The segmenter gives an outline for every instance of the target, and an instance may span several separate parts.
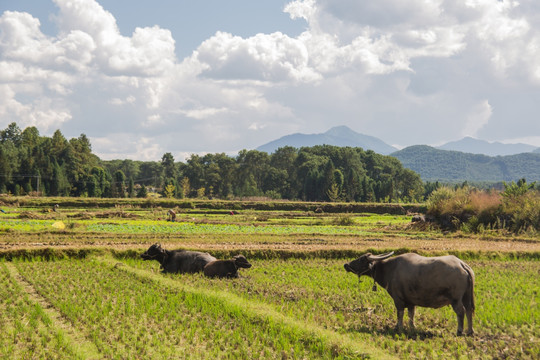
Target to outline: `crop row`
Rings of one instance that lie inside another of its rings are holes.
[[[535,358],[540,352],[539,302],[540,296],[537,281],[540,265],[537,261],[470,261],[477,275],[475,328],[477,335],[471,338],[455,337],[456,323],[455,315],[449,307],[437,310],[418,308],[416,320],[417,329],[400,334],[393,331],[395,312],[391,299],[384,290],[372,291],[372,282],[367,280],[359,283],[357,278],[343,270],[344,260],[326,259],[252,260],[253,268],[241,270],[241,278],[233,281],[208,279],[199,274],[165,275],[158,273],[158,263],[132,259],[118,260],[93,258],[85,260],[37,261],[15,263],[19,272],[85,336],[93,341],[105,358],[163,358],[186,355],[196,358],[216,357],[221,358],[337,358],[359,357],[358,348],[366,344],[373,344],[387,352],[408,358]]]
[[[65,221],[59,230],[63,232],[66,228],[70,231],[81,232],[127,234],[149,233],[156,234],[241,234],[271,234],[278,235],[301,234],[342,235],[356,235],[360,236],[377,233],[377,231],[355,226],[300,225],[228,224],[220,224],[189,222],[167,223],[163,221],[135,221],[131,222],[121,221],[94,221],[82,220],[77,222]],[[12,232],[26,232],[55,231],[59,221],[51,220],[0,220],[0,229]]]
[[[110,264],[97,261],[71,261],[18,263],[17,268],[49,302],[54,306],[82,333],[94,342],[103,358],[229,358],[233,359],[278,358],[290,356],[294,358],[332,358],[337,355],[345,358],[359,356],[350,350],[330,346],[323,338],[281,323],[270,318],[245,313],[242,306],[215,296],[211,296],[145,279],[124,270],[116,264]]]
[[[537,283],[537,275],[540,270],[540,263],[517,261],[512,262],[482,261],[470,262],[476,272],[476,299],[477,305],[475,321],[477,334],[476,338],[456,338],[454,334],[457,327],[455,314],[450,307],[436,310],[432,309],[418,308],[416,318],[417,332],[403,336],[393,332],[396,317],[393,302],[385,290],[372,291],[373,282],[365,278],[360,284],[356,277],[343,271],[343,261],[319,259],[307,261],[300,259],[284,260],[263,260],[246,272],[241,282],[217,281],[198,276],[180,275],[180,281],[194,285],[225,290],[256,301],[269,302],[289,316],[338,331],[347,333],[363,341],[372,342],[387,350],[395,351],[401,356],[416,358],[450,357],[459,354],[473,358],[528,357],[534,358],[533,354],[540,354],[540,345],[537,340],[540,336],[540,290]],[[155,264],[133,261],[130,265],[156,270]]]
[[[0,327],[1,331],[0,340],[0,358],[5,359],[65,358],[79,358],[76,347],[67,340],[63,331],[55,327],[50,317],[39,303],[31,299],[29,295],[14,278],[5,263],[0,263]]]

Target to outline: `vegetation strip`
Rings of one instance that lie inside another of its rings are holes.
[[[100,359],[102,356],[93,342],[86,339],[85,336],[72,326],[69,322],[65,321],[61,313],[55,308],[43,297],[39,294],[31,284],[27,282],[21,274],[17,270],[13,264],[9,263],[5,263],[7,269],[11,278],[15,280],[22,288],[26,293],[32,302],[39,305],[52,322],[52,328],[58,331],[62,331],[68,343],[72,344],[77,356],[83,359]]]
[[[245,314],[251,317],[271,320],[279,323],[286,327],[307,335],[307,337],[315,337],[329,343],[334,346],[338,346],[347,348],[363,357],[379,359],[396,359],[391,355],[364,342],[360,343],[347,336],[321,328],[316,325],[298,321],[285,316],[266,304],[256,303],[227,292],[195,288],[178,282],[160,275],[152,274],[147,271],[125,266],[117,267],[117,261],[111,258],[102,257],[98,259],[103,263],[130,273],[144,279],[155,281],[172,288],[176,288],[188,293],[196,294],[200,296],[208,297],[218,300],[231,307],[237,308],[241,308]]]

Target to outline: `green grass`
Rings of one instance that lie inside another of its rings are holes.
[[[77,349],[76,344],[70,343],[63,330],[56,328],[51,319],[40,304],[32,300],[22,287],[12,277],[5,263],[0,263],[0,329],[0,357],[4,359],[71,358],[69,359],[83,358]]]
[[[382,357],[386,355],[409,359],[442,358],[497,358],[536,359],[540,356],[539,237],[522,235],[445,233],[429,228],[410,227],[410,216],[385,214],[316,212],[295,209],[305,204],[274,204],[225,203],[236,207],[237,215],[231,215],[216,202],[197,202],[180,207],[176,223],[165,222],[167,209],[180,203],[148,203],[125,201],[122,206],[111,207],[115,200],[66,200],[57,212],[46,211],[51,200],[19,198],[21,206],[3,207],[8,213],[0,213],[0,260],[0,277],[0,358],[135,358],[146,359],[180,357],[199,358],[263,359],[286,358],[301,359]],[[384,289],[371,290],[373,283],[366,277],[360,284],[355,276],[344,271],[343,264],[363,252],[383,252],[390,249],[397,252],[414,251],[427,255],[454,253],[467,261],[476,272],[475,337],[456,337],[456,316],[449,307],[438,309],[417,308],[416,331],[394,332],[396,316],[392,301]],[[170,248],[203,249],[222,259],[243,251],[253,265],[252,269],[241,269],[239,280],[208,279],[200,274],[182,275],[160,274],[158,262],[142,262],[138,255],[156,241]],[[61,230],[51,227],[55,221],[64,221],[66,228]]]
[[[38,261],[16,262],[17,270],[82,333],[93,341],[104,357],[139,358],[165,358],[178,354],[189,355],[193,358],[279,358],[285,356],[293,358],[357,358],[363,354],[376,354],[375,359],[382,355],[381,351],[403,358],[515,358],[534,359],[540,352],[539,340],[540,298],[537,278],[540,268],[539,261],[468,261],[477,274],[475,337],[456,337],[456,316],[450,308],[432,309],[417,308],[416,331],[394,332],[395,310],[389,295],[382,289],[371,291],[372,282],[367,279],[360,283],[356,277],[343,271],[343,263],[351,259],[284,259],[252,260],[252,269],[240,269],[241,278],[234,280],[207,279],[200,274],[166,275],[158,272],[158,263],[132,259],[90,258],[83,260]]]
[[[103,357],[136,358],[229,358],[234,359],[279,358],[285,355],[294,358],[357,358],[361,355],[357,350],[335,344],[322,334],[308,330],[297,324],[284,321],[278,316],[264,316],[266,311],[254,306],[257,311],[246,311],[245,300],[231,301],[227,295],[210,294],[204,291],[177,286],[154,280],[151,276],[143,277],[115,266],[115,262],[65,260],[53,262],[17,262],[17,267],[46,299],[71,321],[77,329],[93,340]]]
[[[242,272],[242,280],[236,282],[208,279],[195,275],[172,276],[183,282],[204,287],[224,289],[258,301],[271,303],[288,316],[306,321],[356,337],[363,341],[373,342],[382,348],[394,351],[401,357],[414,358],[438,357],[445,358],[466,349],[472,358],[498,358],[502,356],[517,358],[531,358],[540,353],[540,347],[537,340],[540,336],[540,309],[537,305],[540,299],[537,275],[540,270],[540,264],[536,261],[469,261],[476,271],[477,281],[476,295],[477,307],[475,322],[477,335],[472,339],[454,337],[457,327],[456,316],[449,306],[439,310],[418,308],[416,318],[417,333],[396,334],[393,330],[396,319],[395,310],[392,300],[384,290],[372,291],[372,281],[366,278],[360,284],[355,276],[345,273],[343,266],[344,260],[315,259],[311,260],[292,259],[256,261],[251,269]],[[132,260],[131,265],[155,270],[155,265]]]

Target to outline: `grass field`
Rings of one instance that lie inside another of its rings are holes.
[[[533,359],[540,357],[540,238],[534,234],[512,235],[496,232],[478,234],[444,233],[432,228],[411,226],[411,215],[239,209],[231,215],[229,209],[180,208],[176,223],[165,221],[167,208],[130,205],[122,208],[86,207],[77,201],[73,207],[63,206],[56,212],[48,212],[48,206],[6,204],[0,216],[0,329],[0,359],[52,358],[59,359],[342,359],[384,358]],[[475,336],[456,337],[456,317],[450,307],[438,309],[417,308],[416,330],[394,331],[396,318],[394,305],[385,290],[372,291],[373,282],[365,276],[362,282],[343,269],[343,264],[367,251],[380,252],[390,250],[398,252],[414,251],[427,255],[455,253],[471,265],[476,274],[476,295]],[[167,247],[205,250],[222,259],[243,252],[254,267],[240,270],[240,278],[232,280],[209,279],[199,274],[161,274],[158,262],[141,260],[139,254],[156,241]]]

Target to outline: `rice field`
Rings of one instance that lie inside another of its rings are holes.
[[[77,208],[62,209],[52,214],[39,208],[12,207],[0,215],[0,329],[0,359],[404,359],[536,359],[540,357],[540,240],[534,235],[508,237],[504,234],[485,234],[441,233],[435,229],[411,227],[409,215],[371,214],[321,214],[287,211],[237,211],[233,216],[229,212],[190,210],[180,212],[175,223],[165,221],[164,209],[86,209],[79,204]],[[416,328],[395,332],[396,316],[393,302],[384,289],[372,290],[373,281],[365,276],[360,283],[356,276],[345,272],[343,265],[365,251],[418,251],[424,254],[456,253],[472,266],[476,274],[476,294],[475,336],[456,337],[457,320],[452,308],[433,309],[417,308],[415,320]],[[241,270],[239,279],[209,279],[200,274],[162,274],[156,261],[143,261],[139,255],[153,242],[160,242],[167,248],[183,248],[207,251],[221,259],[243,252],[254,267]],[[60,221],[65,227],[52,226]]]

